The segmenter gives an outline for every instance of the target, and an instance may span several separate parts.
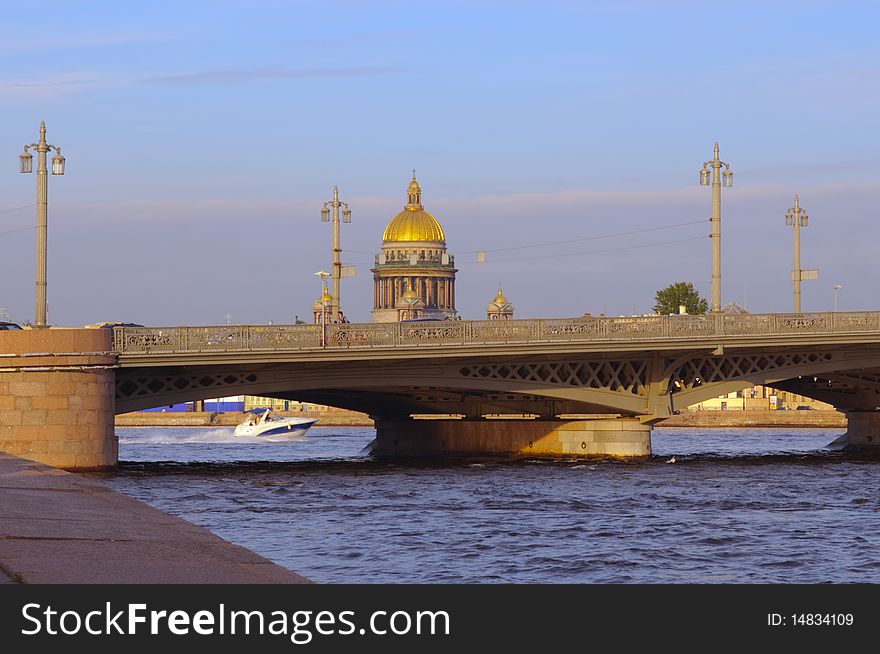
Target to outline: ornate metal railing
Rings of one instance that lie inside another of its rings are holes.
[[[473,321],[449,321],[400,323],[330,324],[322,339],[322,327],[317,325],[298,325],[114,328],[114,350],[120,354],[192,352],[279,351],[352,348],[451,346],[515,343],[683,340],[730,336],[779,336],[813,334],[845,334],[877,332],[880,339],[880,312],[855,312],[849,313],[764,314],[681,316],[590,317],[570,319]]]

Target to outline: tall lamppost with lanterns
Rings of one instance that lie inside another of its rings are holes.
[[[60,147],[47,143],[45,121],[40,122],[39,142],[25,145],[24,152],[20,155],[20,173],[32,173],[33,157],[28,150],[35,149],[38,155],[36,190],[37,225],[36,230],[36,278],[35,327],[42,328],[47,326],[47,200],[48,184],[47,155],[52,149],[56,153],[52,158],[51,171],[53,175],[64,175],[65,159],[62,155]]]
[[[710,218],[712,247],[712,293],[711,313],[721,313],[721,245],[720,212],[722,179],[724,187],[732,187],[733,174],[728,163],[720,160],[718,142],[714,146],[714,155],[713,160],[705,161],[700,172],[700,184],[704,186],[710,185],[710,174],[711,176],[712,202],[712,213]]]
[[[793,226],[794,240],[793,246],[794,254],[793,268],[791,274],[793,284],[794,304],[794,313],[801,313],[801,281],[818,279],[818,270],[801,270],[800,265],[800,228],[808,226],[809,217],[806,211],[800,207],[798,195],[794,195],[794,207],[787,210],[785,217],[787,226]]]
[[[838,283],[833,285],[833,309],[835,313],[838,311],[838,301],[837,294],[839,289],[843,287],[843,285]]]
[[[331,298],[332,296],[331,315],[335,321],[341,306],[340,289],[342,277],[349,277],[354,275],[354,266],[343,266],[341,259],[340,228],[340,208],[342,208],[342,222],[351,223],[351,211],[346,202],[340,201],[338,189],[334,184],[332,200],[324,203],[321,213],[321,222],[332,222],[332,265],[331,269],[332,289]]]

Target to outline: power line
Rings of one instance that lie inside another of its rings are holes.
[[[26,231],[35,230],[37,226],[32,226],[30,227],[22,228],[0,232],[0,235],[10,234],[13,233]]]
[[[34,207],[37,205],[35,204],[28,204],[30,205],[26,205],[0,211],[0,214],[10,213],[12,212],[21,210]]]
[[[616,252],[675,244],[680,243],[701,240],[708,236],[702,236],[676,240],[615,248],[604,249],[555,255],[545,255],[530,257],[520,257],[516,258],[491,260],[491,262],[459,262],[458,265],[485,265],[485,263],[516,262],[543,259],[554,259],[575,256]]]
[[[512,262],[536,260],[542,259],[559,258],[573,256],[579,256],[623,251],[668,245],[705,239],[708,236],[699,236],[660,242],[614,248],[609,248],[580,252],[560,254],[541,255],[530,257],[521,257],[502,259],[495,259],[481,262],[477,261],[460,261],[456,265],[472,265],[476,264],[483,265],[487,263]],[[360,262],[357,258],[355,261]]]
[[[619,237],[651,232],[704,223],[705,219],[658,226],[609,234],[584,237],[552,242],[538,243],[502,248],[488,249],[458,252],[457,255],[468,254],[475,254],[481,252],[498,252],[553,246],[595,240],[599,240]],[[371,252],[347,249],[346,252],[371,255],[375,253]]]
[[[458,254],[474,254],[480,252],[497,252],[561,245],[566,245],[571,243],[605,239],[638,234],[697,224],[706,222],[705,219],[700,220],[653,227],[610,234],[570,239],[563,241],[559,241],[492,249],[459,252]]]

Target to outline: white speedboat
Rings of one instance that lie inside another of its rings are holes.
[[[271,409],[253,409],[247,412],[244,421],[235,427],[234,436],[254,436],[258,437],[273,436],[301,436],[316,422],[316,418],[283,417],[273,413]]]

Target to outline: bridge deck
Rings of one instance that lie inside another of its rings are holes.
[[[155,364],[162,358],[182,364],[188,354],[202,360],[238,353],[278,353],[303,354],[307,358],[338,359],[350,358],[350,351],[371,352],[371,358],[389,358],[405,353],[406,357],[456,356],[496,352],[517,353],[662,350],[769,345],[880,343],[880,312],[769,314],[678,316],[601,317],[558,320],[462,321],[439,321],[435,323],[329,324],[323,337],[321,327],[314,325],[259,325],[192,327],[118,328],[114,330],[114,350],[119,354],[121,365]]]

